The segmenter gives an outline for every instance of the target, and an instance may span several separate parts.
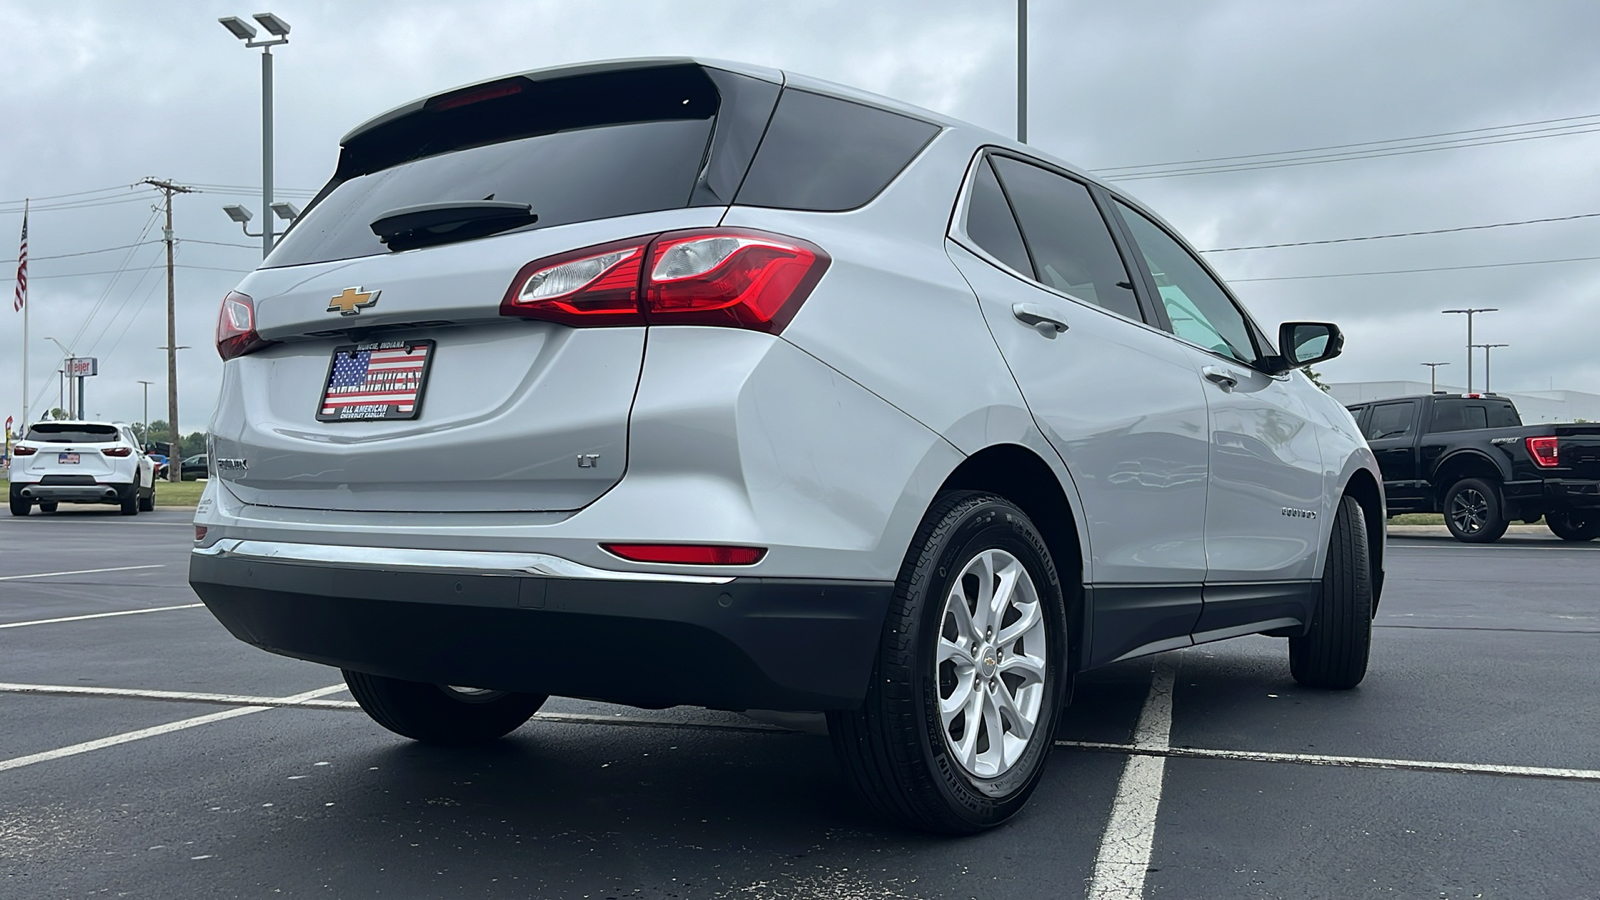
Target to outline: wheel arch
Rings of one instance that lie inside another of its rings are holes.
[[[1488,455],[1476,449],[1461,449],[1453,452],[1443,457],[1436,466],[1431,480],[1435,505],[1442,511],[1444,498],[1451,486],[1461,479],[1471,477],[1484,478],[1500,484],[1507,480],[1507,472]]]
[[[1358,468],[1352,473],[1345,486],[1343,494],[1352,497],[1361,506],[1365,516],[1366,534],[1373,580],[1373,604],[1375,610],[1381,597],[1384,580],[1384,555],[1386,543],[1386,509],[1381,489],[1375,477],[1366,468]]]
[[[1077,517],[1057,475],[1045,460],[1029,448],[1014,444],[1000,444],[987,447],[967,457],[947,477],[938,490],[937,495],[956,490],[975,490],[997,494],[1018,505],[1040,531],[1055,563],[1067,605],[1066,615],[1069,623],[1069,671],[1075,673],[1081,669],[1089,625],[1083,589],[1086,556],[1080,536]]]

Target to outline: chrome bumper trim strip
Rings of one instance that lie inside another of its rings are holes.
[[[339,568],[448,572],[500,576],[532,575],[557,578],[702,584],[727,584],[735,579],[730,576],[701,576],[671,573],[620,571],[595,568],[548,554],[321,545],[232,539],[222,539],[209,547],[193,549],[195,555],[222,558],[245,558]]]

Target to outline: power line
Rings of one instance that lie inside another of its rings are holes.
[[[1575,220],[1600,217],[1600,212],[1556,217],[1550,217],[1507,222],[1436,229],[1340,238],[1207,249],[1198,252],[1213,253],[1332,244],[1470,231],[1533,224]]]
[[[70,278],[118,274],[126,270],[119,269],[93,272],[61,273],[52,275],[30,275],[30,280],[49,278]],[[187,264],[174,266],[180,269],[230,272],[244,274],[254,270],[248,268],[244,269]],[[160,263],[158,262],[144,268],[152,268]]]
[[[1323,157],[1307,157],[1250,164],[1191,168],[1113,176],[1102,176],[1104,180],[1120,182],[1216,173],[1247,171],[1321,164],[1364,159],[1370,159],[1517,142],[1598,132],[1600,126],[1554,134],[1535,134],[1520,136],[1493,136],[1501,139],[1486,139],[1469,142],[1434,145],[1418,145],[1408,148],[1385,148],[1384,152],[1361,152],[1343,155],[1334,154]]]
[[[1361,272],[1328,273],[1304,275],[1245,278],[1230,278],[1224,279],[1231,284],[1236,283],[1299,280],[1403,274],[1538,265],[1600,260],[1600,255],[1568,258],[1447,266]]]
[[[125,184],[116,186],[52,195],[35,196],[25,199],[31,201],[48,200],[72,197],[76,197],[119,190],[133,189],[133,185]],[[20,204],[25,200],[9,200],[0,202],[0,206]]]
[[[1156,169],[1257,158],[1321,152],[1382,144],[1389,144],[1492,131],[1498,131],[1557,123],[1600,118],[1599,113],[1453,131],[1441,132],[1408,137],[1366,141],[1298,149],[1157,163],[1107,167],[1090,170],[1097,173],[1113,172],[1137,169]]]

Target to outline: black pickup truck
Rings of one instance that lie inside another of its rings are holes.
[[[1512,401],[1494,394],[1438,394],[1378,400],[1349,406],[1382,470],[1389,513],[1442,512],[1450,532],[1462,542],[1487,543],[1500,539],[1513,519],[1535,523],[1542,515],[1551,531],[1566,541],[1588,541],[1600,536],[1600,424],[1524,425]]]

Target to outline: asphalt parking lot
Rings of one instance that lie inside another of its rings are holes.
[[[1209,645],[1098,670],[1081,679],[1045,780],[1028,810],[1008,827],[970,839],[938,839],[885,828],[857,805],[836,773],[826,738],[698,709],[646,711],[556,699],[514,736],[486,749],[429,749],[388,734],[354,708],[336,671],[263,653],[232,639],[186,588],[188,511],[169,509],[131,519],[90,508],[0,522],[0,898],[90,897],[1013,898],[1597,898],[1600,886],[1600,542],[1577,546],[1524,533],[1483,548],[1435,538],[1394,538],[1367,682],[1348,694],[1301,690],[1290,680],[1284,641],[1259,637]]]

